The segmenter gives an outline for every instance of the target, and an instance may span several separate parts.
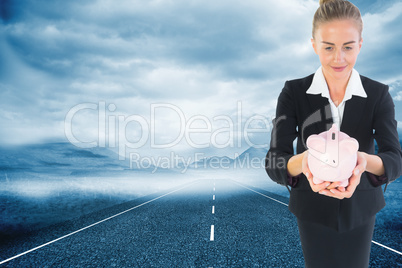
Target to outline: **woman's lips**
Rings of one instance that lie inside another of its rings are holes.
[[[342,67],[330,67],[336,72],[341,72],[348,66],[344,66]]]

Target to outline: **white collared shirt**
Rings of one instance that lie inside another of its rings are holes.
[[[322,71],[322,66],[320,66],[314,75],[312,83],[306,93],[315,95],[319,94],[323,97],[327,98],[330,104],[333,122],[338,125],[339,130],[342,122],[345,104],[346,101],[352,98],[352,95],[359,96],[367,99],[367,95],[362,85],[359,73],[354,69],[353,70],[346,89],[344,97],[341,103],[337,107],[333,102],[330,97],[328,86]]]

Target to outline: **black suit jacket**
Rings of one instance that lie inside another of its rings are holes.
[[[364,172],[361,177],[361,181],[352,197],[341,200],[321,195],[312,191],[305,176],[301,174],[296,185],[292,185],[289,204],[290,211],[300,219],[320,223],[340,231],[350,230],[358,226],[374,215],[385,206],[381,183],[388,183],[402,175],[402,153],[397,131],[397,123],[395,119],[394,104],[388,90],[388,86],[362,76],[360,77],[368,98],[354,96],[345,103],[344,114],[340,130],[359,141],[359,150],[374,155],[374,138],[378,145],[378,156],[382,159],[385,169],[385,179],[379,183],[375,183],[374,175]],[[287,81],[278,99],[276,118],[273,122],[273,129],[271,137],[271,144],[266,159],[266,170],[271,179],[286,186],[290,180],[286,167],[289,160],[294,154],[293,141],[297,138],[296,154],[301,153],[307,149],[306,140],[310,135],[320,133],[329,129],[333,122],[328,99],[319,95],[306,94],[314,75],[311,75],[302,79]]]

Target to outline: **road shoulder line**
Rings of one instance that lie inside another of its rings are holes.
[[[85,230],[104,222],[109,220],[126,213],[130,211],[145,205],[159,199],[175,192],[179,191],[192,185],[199,182],[199,180],[193,182],[185,184],[185,185],[177,189],[171,191],[158,197],[154,198],[153,199],[140,204],[124,211],[116,214],[114,215],[92,224],[75,231],[63,236],[36,247],[9,258],[4,260],[0,261],[0,265],[4,264],[10,261],[20,257],[37,250],[51,244],[68,237]]]

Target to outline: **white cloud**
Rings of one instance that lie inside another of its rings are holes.
[[[393,97],[394,101],[402,101],[402,91],[400,91],[400,93],[399,91],[395,97]]]
[[[402,50],[401,52],[399,41],[402,37],[401,24],[402,26],[402,3],[398,2],[394,2],[388,9],[380,11],[373,10],[363,16],[364,27],[363,34],[363,45],[357,65],[362,74],[381,81],[394,81],[401,78],[401,67],[400,63],[402,59]]]

